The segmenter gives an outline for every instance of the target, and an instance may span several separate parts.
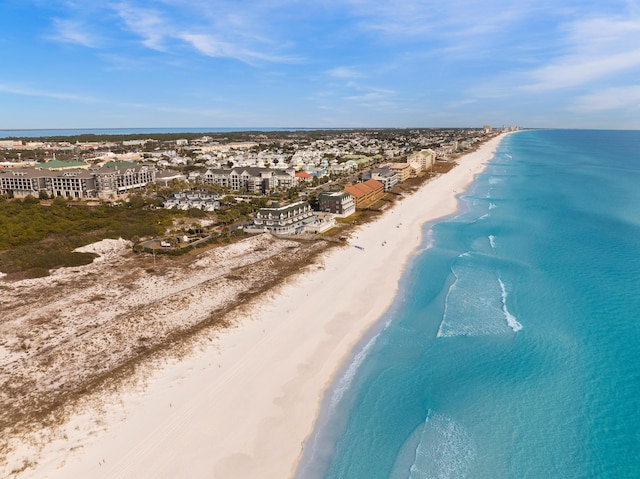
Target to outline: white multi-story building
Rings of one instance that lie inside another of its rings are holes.
[[[408,157],[407,163],[414,167],[419,171],[424,171],[429,170],[434,163],[435,162],[436,154],[433,150],[427,149],[419,152],[415,152]]]
[[[250,232],[268,231],[273,233],[287,235],[294,234],[303,230],[306,223],[314,222],[314,215],[310,205],[307,201],[300,201],[289,205],[276,207],[264,208],[259,209],[256,213],[253,226],[246,230]]]
[[[0,192],[11,194],[15,197],[38,196],[43,190],[48,196],[55,197],[59,196],[74,199],[97,198],[108,199],[122,195],[134,189],[143,188],[147,184],[155,181],[156,170],[154,166],[143,165],[123,166],[82,169],[74,169],[52,170],[36,168],[27,168],[7,170],[0,170]]]
[[[164,204],[164,209],[179,209],[183,210],[194,209],[200,209],[206,211],[213,211],[219,208],[221,195],[203,193],[183,192],[181,193],[176,193],[167,199]]]
[[[239,191],[245,189],[249,192],[259,194],[270,192],[277,190],[286,190],[296,186],[297,182],[294,169],[285,169],[287,170],[253,167],[244,168],[238,167],[230,169],[207,169],[201,176],[203,184],[215,184],[227,187],[234,191]]]

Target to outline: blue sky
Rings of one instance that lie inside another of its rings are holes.
[[[530,127],[619,128],[640,129],[640,1],[597,0],[376,0],[1,0],[0,13],[0,128],[251,127],[457,127],[511,124]]]

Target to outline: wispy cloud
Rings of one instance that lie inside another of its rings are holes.
[[[176,36],[181,39],[203,54],[210,57],[225,58],[232,58],[250,64],[254,64],[258,61],[281,63],[297,63],[301,61],[299,58],[288,56],[282,56],[269,54],[251,50],[232,43],[219,40],[213,35],[197,33],[181,33]]]
[[[547,64],[529,72],[530,81],[521,88],[523,91],[538,92],[574,87],[589,84],[595,81],[640,68],[640,22],[617,18],[601,18],[574,22],[567,27],[565,52],[553,59]]]
[[[58,42],[75,44],[90,48],[95,48],[100,44],[97,36],[89,31],[85,24],[77,20],[70,19],[54,18],[52,21],[54,30],[53,34],[49,36],[50,39]]]
[[[540,2],[525,0],[518,2],[495,0],[491,2],[478,2],[474,0],[451,0],[439,1],[409,0],[393,0],[382,2],[375,0],[350,0],[350,4],[357,15],[359,28],[379,33],[388,38],[398,39],[403,38],[428,37],[449,38],[472,37],[502,31],[505,27],[509,27],[518,21],[527,18]]]
[[[631,85],[633,86],[615,87],[611,88],[578,97],[575,102],[574,109],[581,112],[590,112],[612,110],[627,110],[640,111],[640,85]]]
[[[46,98],[70,101],[81,103],[95,103],[103,101],[94,97],[85,96],[61,92],[48,91],[12,85],[0,84],[0,92],[8,93],[16,95]]]
[[[166,35],[170,32],[170,28],[165,21],[160,11],[152,9],[136,7],[126,3],[113,4],[113,7],[119,17],[129,31],[139,36],[143,39],[142,43],[147,47],[155,50],[164,51],[163,41]]]
[[[387,107],[392,105],[392,99],[397,93],[396,91],[388,89],[369,87],[365,87],[357,86],[358,93],[344,97],[350,101],[357,103],[362,106],[373,108]]]

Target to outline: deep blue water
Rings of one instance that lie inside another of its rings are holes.
[[[401,291],[390,311],[354,352],[326,396],[315,435],[307,442],[297,477],[301,479],[580,478],[640,478],[640,131],[580,131],[540,130],[515,133],[503,140],[493,160],[462,199],[462,213],[424,228],[430,247],[417,254],[402,280]]]

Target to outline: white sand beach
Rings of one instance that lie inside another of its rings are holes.
[[[160,478],[283,479],[292,477],[305,440],[312,431],[323,394],[333,376],[358,340],[384,313],[393,301],[406,263],[421,241],[422,227],[426,222],[454,213],[457,206],[456,195],[463,192],[492,156],[503,135],[488,141],[477,150],[459,159],[455,168],[427,183],[416,193],[398,202],[377,221],[362,226],[351,236],[349,247],[332,249],[320,265],[254,306],[237,327],[224,331],[206,348],[182,360],[175,360],[150,375],[145,390],[125,393],[106,405],[101,416],[91,413],[73,418],[62,434],[40,451],[36,466],[26,468],[16,477],[33,478]]]

